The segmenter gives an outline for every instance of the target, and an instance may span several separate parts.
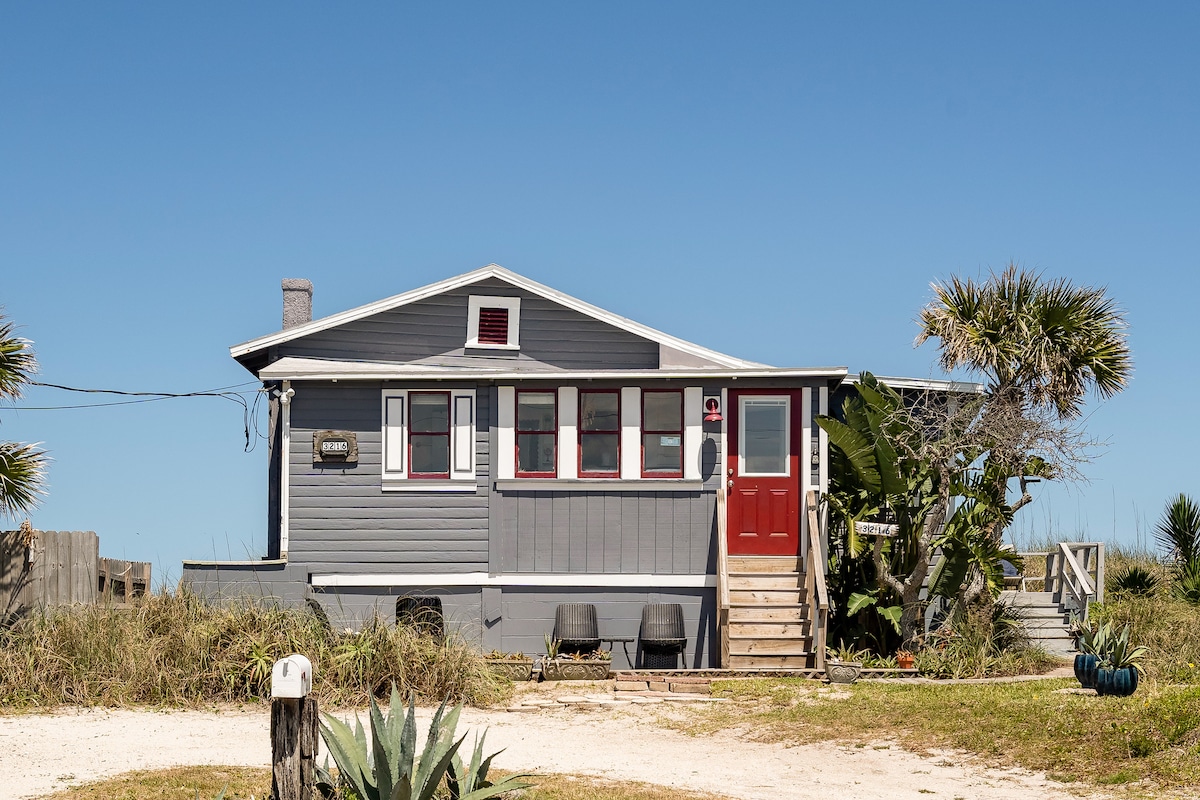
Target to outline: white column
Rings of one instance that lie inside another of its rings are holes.
[[[290,510],[290,442],[291,438],[290,403],[296,392],[291,387],[290,381],[285,380],[282,384],[282,393],[279,399],[282,413],[281,426],[280,523],[280,558],[286,559],[289,546]]]

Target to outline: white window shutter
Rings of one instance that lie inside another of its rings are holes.
[[[468,480],[475,478],[475,392],[471,390],[454,390],[451,396],[453,429],[451,479]]]
[[[407,449],[406,422],[406,407],[407,393],[403,391],[396,391],[383,394],[383,475],[388,478],[406,478],[407,472],[406,453]]]
[[[558,466],[557,477],[561,479],[573,479],[578,477],[578,423],[579,393],[577,387],[559,387],[558,392]]]
[[[685,387],[683,398],[684,407],[683,420],[684,424],[683,475],[684,480],[700,480],[703,433],[702,427],[703,413],[703,391],[701,387]]]
[[[516,411],[515,386],[498,386],[497,428],[497,451],[491,455],[496,471],[497,478],[502,480],[515,478],[515,419]]]
[[[621,478],[629,480],[641,479],[642,462],[641,427],[641,390],[637,387],[622,387],[620,396],[621,410]]]

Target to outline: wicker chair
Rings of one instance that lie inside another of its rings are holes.
[[[684,652],[687,642],[681,604],[648,604],[643,609],[640,633],[642,657],[642,667],[648,669],[677,669],[680,655]]]

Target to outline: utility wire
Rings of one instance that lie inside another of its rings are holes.
[[[259,429],[257,413],[264,389],[258,388],[253,390],[231,391],[258,384],[252,381],[203,391],[178,393],[166,392],[145,392],[105,389],[89,389],[36,381],[27,381],[30,385],[78,393],[111,395],[133,397],[137,399],[98,403],[51,406],[15,406],[14,410],[25,411],[64,410],[108,407],[153,402],[162,400],[197,397],[217,397],[229,400],[242,406],[244,421],[245,451],[251,453],[257,440],[266,438]],[[246,395],[254,395],[253,403],[247,403]],[[253,442],[251,435],[253,429]]]

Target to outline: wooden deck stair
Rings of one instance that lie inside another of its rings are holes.
[[[728,617],[728,668],[735,669],[813,668],[815,664],[806,575],[798,558],[770,556],[732,556],[728,557],[729,612]]]

